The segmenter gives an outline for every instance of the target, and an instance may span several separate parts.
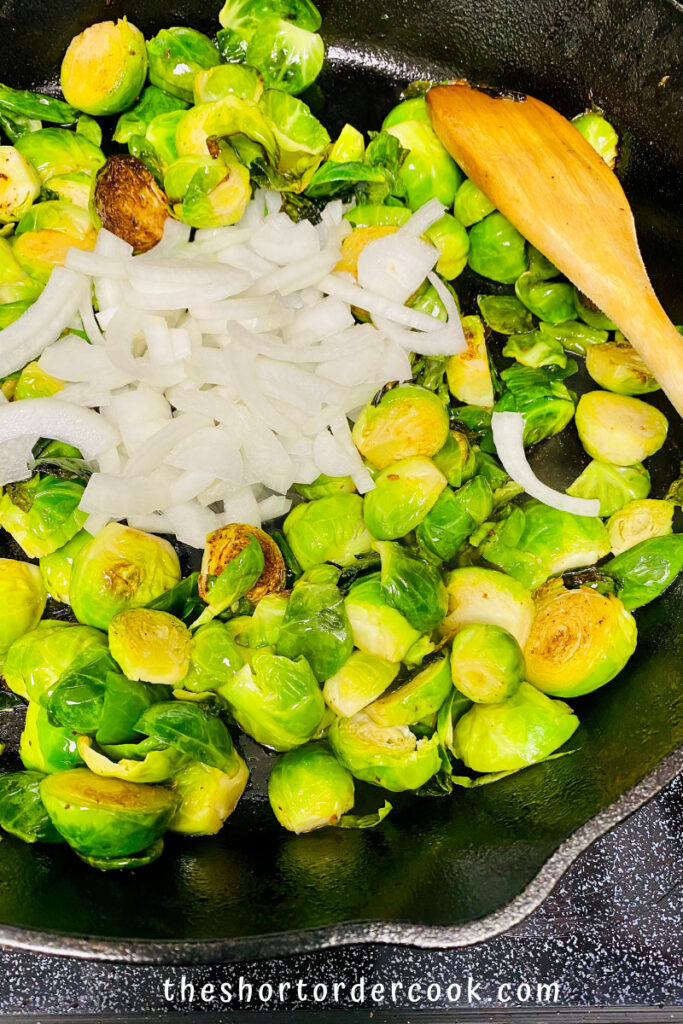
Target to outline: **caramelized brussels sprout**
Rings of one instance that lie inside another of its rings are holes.
[[[0,665],[12,644],[19,638],[34,629],[40,620],[46,605],[47,595],[38,567],[28,563],[6,558],[0,558],[0,603],[4,610],[0,626]]]
[[[329,734],[329,741],[338,760],[358,779],[394,792],[416,789],[425,784],[440,768],[439,740],[436,733],[430,738],[417,739],[407,726],[378,726],[364,710],[350,718],[337,718],[332,724]]]
[[[215,531],[207,537],[199,580],[199,594],[216,613],[243,596],[255,605],[268,594],[280,592],[285,587],[285,566],[283,557],[275,541],[264,531],[246,524],[230,524]],[[247,574],[244,579],[232,581],[242,592],[232,596],[234,592],[230,579],[230,566],[248,546],[254,553],[243,568]]]
[[[268,796],[271,807],[279,823],[288,830],[300,834],[338,823],[344,814],[353,808],[355,796],[353,778],[350,772],[338,762],[334,755],[324,746],[318,743],[311,743],[286,753],[277,761],[271,773],[268,784]]]
[[[372,538],[363,521],[363,499],[357,494],[340,493],[295,506],[286,518],[283,528],[286,539],[302,569],[307,570],[322,562],[330,561],[340,565],[351,565],[356,557],[371,550]]]
[[[351,717],[371,703],[384,692],[397,676],[400,667],[399,663],[388,661],[382,658],[359,651],[354,651],[338,671],[327,679],[323,688],[323,695],[328,706],[337,714],[343,717]]]
[[[372,536],[379,540],[393,540],[403,537],[417,526],[433,507],[446,485],[446,478],[431,460],[422,456],[414,456],[389,465],[378,474],[375,483],[375,488],[366,495],[364,502],[364,513],[365,523]]]
[[[109,623],[109,644],[112,655],[128,679],[168,685],[178,685],[187,674],[190,662],[191,640],[190,631],[180,620],[165,612],[143,608],[129,608],[118,612]]]
[[[442,450],[448,438],[449,419],[447,410],[437,395],[428,389],[414,384],[403,384],[383,392],[379,400],[367,404],[356,421],[352,433],[354,442],[360,453],[378,469],[383,469],[395,462],[414,456],[433,456]]]
[[[0,146],[0,225],[19,221],[40,194],[41,182],[35,170],[19,151],[12,146]]]
[[[346,610],[352,627],[355,646],[365,653],[390,662],[400,662],[420,636],[420,631],[414,628],[400,612],[389,604],[382,588],[379,576],[371,576],[362,580],[351,588],[346,599]]]
[[[631,466],[656,453],[664,443],[668,429],[667,419],[659,410],[636,398],[603,391],[592,391],[581,396],[576,411],[576,425],[583,447],[592,458],[620,466]]]
[[[523,680],[525,671],[524,658],[520,647],[514,636],[499,626],[489,624],[473,623],[461,629],[455,636],[452,644],[450,665],[453,683],[458,691],[473,702],[487,704],[503,702],[514,694]]]
[[[439,656],[426,667],[422,669],[406,682],[390,690],[366,707],[367,714],[377,725],[385,727],[412,725],[429,718],[437,712],[452,690],[451,672],[447,656]]]
[[[608,342],[604,344],[591,347],[586,354],[586,367],[593,380],[602,388],[620,394],[632,396],[649,393],[659,390],[659,385],[644,361],[629,343]]]
[[[467,344],[467,350],[450,357],[446,366],[446,373],[449,389],[452,395],[461,402],[490,409],[494,403],[494,396],[483,325],[479,317],[473,316],[461,318]]]
[[[525,239],[502,214],[496,211],[474,224],[470,231],[470,247],[468,257],[468,265],[477,273],[500,283],[514,283],[526,270],[528,264]]]
[[[61,70],[61,87],[67,102],[90,115],[111,115],[126,110],[138,96],[145,82],[147,71],[147,57],[144,35],[124,18],[115,23],[110,21],[93,24],[71,40],[63,60]]]
[[[629,466],[619,466],[593,459],[567,490],[567,494],[588,499],[597,498],[600,502],[600,516],[609,516],[620,509],[629,501],[647,497],[650,492],[651,481],[649,472],[639,463]]]
[[[665,536],[672,533],[673,514],[675,506],[670,500],[645,499],[630,501],[612,515],[606,523],[613,555],[618,555],[643,541],[656,537]]]
[[[154,247],[161,239],[168,214],[166,199],[150,172],[136,156],[118,154],[108,158],[105,166],[97,177],[94,196],[95,209],[103,227],[122,238],[131,245],[137,253],[145,252]]]
[[[168,827],[169,831],[187,835],[213,835],[218,833],[235,809],[246,787],[249,777],[249,771],[244,761],[237,755],[239,766],[235,774],[229,775],[212,766],[195,761],[185,765],[174,775],[174,791],[180,799],[180,804]]]
[[[534,615],[534,604],[530,591],[516,580],[498,571],[477,567],[465,567],[450,571],[446,579],[449,601],[448,615],[441,628],[444,635],[455,632],[463,626],[473,623],[499,625],[513,635],[522,648],[526,642]]]
[[[174,27],[169,29],[163,29],[147,43],[147,52],[150,82],[158,88],[189,103],[194,100],[193,87],[195,78],[198,72],[216,66],[221,62],[215,45],[206,35],[192,28],[184,27]]]

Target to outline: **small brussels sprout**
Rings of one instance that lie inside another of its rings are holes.
[[[389,465],[378,474],[375,483],[375,488],[366,495],[364,502],[364,513],[365,523],[372,536],[379,540],[393,540],[403,537],[417,526],[434,506],[440,494],[447,485],[445,477],[430,459],[422,456],[414,456]]]
[[[636,398],[603,391],[593,391],[582,395],[576,409],[576,425],[583,447],[592,458],[621,466],[631,466],[656,453],[662,446],[667,436],[668,424],[666,417],[654,407]]]
[[[467,232],[460,222],[448,213],[441,218],[426,231],[424,237],[439,250],[440,256],[436,266],[437,272],[447,280],[452,280],[462,272],[467,263],[467,256],[469,249],[469,240]]]
[[[180,121],[184,116],[185,111],[182,109],[173,111],[161,113],[151,120],[145,131],[145,138],[154,150],[160,167],[163,171],[178,158],[176,139],[177,128]]]
[[[259,23],[258,30],[253,33],[246,49],[246,63],[260,71],[267,89],[275,89],[296,95],[301,93],[314,83],[322,68],[325,51],[323,40],[318,34],[278,17],[268,17]]]
[[[531,312],[544,321],[553,324],[559,324],[572,319],[574,315],[573,292],[573,286],[567,282],[555,281],[538,281],[532,271],[527,271],[519,277],[515,283],[515,293],[520,300]]]
[[[441,767],[438,735],[418,740],[407,726],[378,726],[364,710],[350,718],[337,718],[332,724],[329,734],[329,741],[338,760],[358,779],[394,792],[417,789],[428,781]]]
[[[619,599],[613,596],[604,596],[587,587],[567,591],[560,580],[552,580],[537,592],[535,615],[524,650],[528,681],[544,693],[565,697],[581,696],[606,684],[623,669],[636,647],[637,630],[635,621]]]
[[[646,499],[630,501],[612,515],[607,522],[607,529],[613,555],[618,555],[641,542],[652,538],[665,536],[672,533],[673,516],[675,507],[673,501]]]
[[[400,169],[400,176],[407,194],[407,202],[410,209],[416,210],[430,200],[436,198],[447,207],[452,206],[456,192],[462,178],[461,171],[441,143],[430,124],[419,120],[408,120],[393,125],[386,131],[398,140],[401,146],[407,153]]]
[[[277,761],[271,773],[268,784],[268,796],[271,807],[279,823],[288,830],[300,834],[338,823],[344,814],[353,808],[355,796],[353,778],[350,772],[338,762],[334,755],[324,746],[318,743],[311,743],[286,753]]]
[[[436,394],[426,388],[408,383],[391,388],[383,393],[379,400],[367,404],[356,421],[352,434],[356,446],[363,456],[380,470],[398,461],[415,456],[433,456],[442,450],[448,438],[449,419],[447,410]]]
[[[454,397],[462,402],[490,409],[494,403],[494,394],[483,325],[479,317],[473,316],[462,317],[462,324],[468,348],[463,352],[450,357],[446,365],[446,373],[449,390]]]
[[[17,400],[28,398],[48,397],[57,393],[64,388],[64,382],[46,373],[37,362],[32,362],[22,370],[17,380],[13,398]]]
[[[335,583],[311,582],[301,579],[294,587],[279,629],[276,652],[290,659],[305,657],[319,682],[325,681],[342,667],[353,650],[353,638],[343,599]]]
[[[340,565],[351,565],[357,556],[371,551],[372,538],[365,525],[363,518],[363,500],[358,494],[340,493],[332,496],[301,504],[294,507],[285,520],[283,528],[285,537],[302,569],[307,570],[322,562],[330,561]]]
[[[48,555],[42,556],[39,560],[39,567],[44,587],[49,595],[56,601],[68,605],[71,573],[74,559],[79,552],[93,537],[85,530],[81,530],[64,545]]]
[[[364,653],[392,662],[400,662],[420,636],[420,631],[414,628],[399,611],[389,604],[382,588],[379,576],[371,576],[362,580],[351,588],[346,598],[346,610],[352,627],[354,643]]]
[[[135,783],[148,784],[164,783],[174,778],[175,773],[186,758],[171,747],[162,748],[154,741],[147,740],[130,746],[140,748],[138,756],[113,759],[109,756],[110,747],[107,754],[95,747],[91,737],[79,734],[77,742],[78,751],[88,769],[100,777],[113,778]]]
[[[364,135],[348,122],[342,129],[338,137],[330,148],[327,158],[329,161],[342,163],[362,161],[365,150]]]
[[[232,677],[244,665],[244,660],[226,625],[215,620],[197,628],[192,635],[189,668],[180,685],[187,690],[199,693],[217,690]],[[260,609],[269,598],[264,598],[256,608]]]
[[[257,102],[263,92],[263,80],[257,69],[238,64],[228,64],[215,66],[199,71],[194,78],[193,87],[194,104],[218,101],[231,93],[241,98]]]
[[[243,61],[246,45],[256,30],[260,29],[264,18],[276,16],[286,19],[293,24],[309,31],[316,32],[321,26],[321,15],[311,0],[227,0],[219,14],[219,20],[223,28],[239,37],[240,42],[235,41],[236,51],[223,59],[227,61]]]
[[[322,124],[311,112],[306,103],[277,89],[268,88],[259,101],[259,106],[265,115],[273,131],[279,151],[278,172],[287,179],[299,183],[296,190],[302,190],[306,176],[310,177],[322,160],[323,155],[330,145],[330,136]]]
[[[292,749],[309,741],[316,734],[325,713],[325,703],[314,674],[305,658],[301,657],[294,661],[265,651],[255,651],[252,657],[252,663],[239,670],[232,679],[221,688],[221,693],[226,699],[235,720],[242,730],[258,742],[281,751]]]
[[[178,807],[178,798],[174,792],[164,787],[139,784],[97,776],[84,767],[69,771],[63,771],[43,779],[40,787],[41,797],[54,827],[74,849],[86,856],[112,858],[134,854],[148,847],[164,834]]]
[[[25,769],[46,774],[65,770],[83,763],[77,747],[77,735],[72,729],[52,725],[45,709],[35,701],[31,701],[27,709],[24,729],[21,736],[19,748],[19,755]]]
[[[532,331],[534,326],[533,318],[527,308],[519,299],[512,295],[479,294],[476,299],[482,317],[487,325],[496,332],[507,335],[523,334]]]
[[[445,476],[450,487],[458,488],[473,476],[475,471],[475,455],[471,448],[466,435],[459,431],[450,431],[443,446],[432,458],[435,464]]]
[[[455,216],[466,228],[482,220],[487,216],[495,211],[495,206],[475,184],[474,182],[466,178],[460,185],[456,193],[453,206],[453,212]]]
[[[39,196],[41,187],[41,182],[35,170],[19,150],[11,146],[0,146],[0,225],[19,221]]]
[[[586,358],[586,367],[590,375],[599,386],[609,391],[624,395],[632,396],[649,393],[659,390],[659,385],[642,358],[629,343],[612,342],[592,347],[588,350]]]
[[[599,345],[607,341],[608,337],[608,331],[598,329],[576,320],[569,320],[557,325],[540,322],[538,326],[538,333],[543,340],[550,343],[558,344],[565,350],[581,356],[586,357],[592,346]]]
[[[558,366],[563,369],[567,364],[567,357],[562,345],[558,340],[545,335],[538,330],[523,334],[515,334],[508,338],[502,351],[503,355],[514,359],[523,366],[535,368],[547,366]]]
[[[27,843],[43,842],[50,843],[59,843],[64,841],[52,824],[40,798],[40,783],[43,777],[42,773],[31,771],[5,773],[0,778],[0,828]]]
[[[177,555],[167,540],[112,522],[83,547],[74,560],[69,590],[69,600],[76,618],[80,622],[106,629],[116,613],[124,609],[142,607],[178,583],[182,575]]]
[[[599,113],[595,111],[591,111],[573,118],[571,122],[603,159],[612,170],[615,166],[618,148],[618,136],[612,125]]]
[[[118,612],[109,622],[109,644],[112,655],[128,679],[168,685],[178,685],[187,674],[190,662],[191,634],[187,627],[178,619],[166,612],[144,608],[129,608]]]
[[[449,613],[440,630],[445,636],[465,626],[474,623],[497,625],[511,633],[522,648],[526,642],[534,615],[534,603],[529,590],[515,579],[498,571],[477,567],[466,567],[452,570],[446,578],[449,601]]]
[[[309,501],[342,493],[354,493],[356,488],[351,476],[333,477],[321,473],[311,484],[294,484],[294,488],[301,496]]]
[[[453,683],[459,692],[473,702],[487,704],[503,702],[514,694],[524,678],[525,666],[522,651],[514,636],[501,627],[489,624],[472,623],[460,630],[453,639],[450,664]]]
[[[399,611],[410,624],[421,633],[429,632],[438,626],[445,616],[448,603],[446,591],[439,571],[430,563],[411,554],[397,543],[383,542],[375,546],[381,557],[381,573],[380,580],[383,593],[388,603]]]
[[[50,692],[63,672],[68,668],[81,652],[93,645],[102,650],[106,649],[106,636],[91,627],[78,625],[59,620],[42,620],[35,629],[16,640],[9,649],[3,669],[5,683],[13,692],[26,699],[37,701]]]
[[[525,366],[512,365],[500,374],[506,389],[496,405],[496,411],[518,411],[525,420],[524,445],[533,445],[562,431],[572,419],[575,410],[574,397],[560,378],[576,371],[576,363],[568,361],[566,368],[553,367],[536,369]]]
[[[644,540],[607,562],[602,568],[616,583],[622,604],[630,611],[646,605],[661,595],[671,584],[683,569],[683,534],[670,534]]]
[[[386,727],[411,725],[423,721],[436,713],[452,691],[452,680],[448,657],[441,655],[406,682],[390,690],[366,707],[366,714],[379,726]]]
[[[109,157],[104,167],[97,177],[94,196],[94,205],[102,226],[131,244],[137,253],[145,252],[154,247],[161,239],[168,214],[166,199],[150,172],[137,157],[125,154],[118,154]]]
[[[543,760],[564,744],[578,728],[579,722],[572,709],[562,701],[550,699],[523,681],[516,692],[504,703],[476,704],[459,719],[454,729],[454,748],[457,756],[472,770],[485,773],[517,770]]]
[[[468,263],[471,269],[482,276],[501,283],[513,283],[526,271],[528,263],[525,240],[513,225],[500,213],[496,211],[490,214],[473,226],[470,231],[470,247],[468,257]]]
[[[149,81],[156,87],[189,103],[194,101],[193,87],[195,78],[198,72],[216,66],[221,62],[215,45],[206,35],[192,28],[184,27],[174,27],[169,29],[163,29],[147,43],[147,54],[149,66]]]
[[[22,155],[36,170],[41,181],[45,184],[56,176],[73,173],[85,172],[92,176],[106,161],[102,150],[81,134],[61,128],[46,128],[22,136],[17,142],[16,147]]]
[[[28,563],[6,558],[0,558],[0,604],[5,609],[0,624],[0,665],[12,644],[23,635],[35,629],[42,616],[46,604],[47,596],[38,567]]]
[[[61,65],[61,87],[67,102],[90,115],[113,115],[125,110],[136,100],[144,85],[147,72],[147,56],[144,37],[141,32],[125,18],[116,22],[108,21],[92,25],[71,40]]]
[[[618,466],[604,461],[592,460],[575,481],[567,489],[567,493],[573,496],[589,499],[597,498],[600,503],[600,516],[610,516],[630,501],[647,497],[650,492],[651,485],[650,474],[640,462],[629,466]]]
[[[255,605],[267,594],[283,590],[285,583],[285,565],[281,552],[271,537],[262,530],[245,524],[230,524],[216,530],[207,537],[199,580],[199,594],[209,606],[195,625],[199,624],[224,610],[244,596]]]
[[[71,539],[81,528],[87,517],[78,507],[83,493],[83,485],[75,480],[63,480],[55,477],[36,474],[31,480],[8,487],[0,500],[0,525],[11,534],[29,557],[38,558],[56,551]]]
[[[181,767],[174,777],[174,791],[180,799],[180,805],[168,827],[169,831],[187,835],[213,835],[218,833],[235,809],[246,787],[249,777],[249,771],[244,761],[237,755],[239,763],[238,770],[231,776],[212,766],[193,761]]]
[[[400,664],[360,651],[354,651],[339,670],[325,681],[323,692],[326,703],[334,712],[342,717],[351,717],[371,703],[384,692],[397,676]]]
[[[426,100],[424,95],[420,95],[402,101],[398,104],[387,114],[382,123],[382,130],[387,131],[396,125],[408,122],[419,121],[431,126],[431,121],[428,110]]]
[[[262,110],[257,104],[241,99],[232,93],[221,100],[196,106],[187,111],[179,123],[176,132],[176,145],[179,156],[190,155],[206,155],[209,150],[208,143],[209,138],[230,138],[239,155],[238,136],[243,136],[258,148],[259,158],[276,163],[278,156],[278,147],[271,127]]]
[[[615,323],[609,318],[586,296],[577,289],[574,289],[574,303],[576,311],[581,320],[588,325],[593,328],[605,331],[614,331],[617,329]]]
[[[32,232],[46,229],[63,232],[75,239],[87,239],[94,231],[92,222],[88,211],[64,200],[54,200],[35,204],[23,217],[16,228],[16,237],[28,231]]]

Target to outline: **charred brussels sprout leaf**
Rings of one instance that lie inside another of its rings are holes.
[[[288,603],[278,636],[276,652],[290,659],[305,657],[319,682],[326,680],[341,668],[353,650],[353,639],[350,625],[341,594],[334,583],[318,583],[301,580],[295,586]]]
[[[239,759],[227,728],[221,719],[210,714],[198,704],[175,701],[157,703],[149,707],[139,719],[136,725],[136,730],[153,739],[167,744],[174,749],[204,764],[210,765],[231,776],[239,770]]]
[[[176,27],[162,30],[146,44],[149,66],[149,78],[152,85],[188,103],[194,102],[193,86],[196,73],[220,64],[220,57],[215,45],[206,35],[194,29],[185,27]]]
[[[388,603],[399,611],[410,624],[421,633],[429,632],[438,626],[445,616],[447,608],[447,595],[440,573],[432,564],[412,555],[397,543],[384,542],[376,545],[382,560],[380,581],[383,592]]]
[[[659,597],[674,581],[683,568],[683,534],[672,534],[642,541],[609,561],[603,568],[617,583],[619,596],[625,608],[632,610],[640,607]]]
[[[328,748],[318,743],[311,743],[286,753],[277,761],[271,773],[268,785],[268,796],[272,810],[280,824],[287,829],[298,834],[309,832],[326,826],[338,824],[343,815],[353,808],[355,798],[353,777],[349,771],[340,764]]]
[[[144,38],[140,30],[123,18],[115,23],[111,21],[95,23],[71,40],[61,65],[61,84],[65,99],[77,109],[96,116],[117,114],[129,107],[136,99],[144,85],[147,73],[147,56]]]
[[[166,198],[158,186],[153,176],[141,160],[132,155],[119,154],[109,157],[103,170],[98,174],[94,199],[95,207],[103,227],[125,240],[139,253],[153,248],[161,239],[168,214]]]
[[[42,773],[31,771],[25,771],[0,775],[0,828],[27,843],[43,842],[50,843],[59,843],[64,841],[52,824],[40,798],[40,783],[43,777]]]

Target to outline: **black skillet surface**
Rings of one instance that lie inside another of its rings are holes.
[[[217,839],[169,840],[163,859],[152,868],[128,874],[101,874],[84,868],[66,848],[31,848],[7,838],[0,846],[0,943],[116,961],[199,962],[279,955],[330,945],[375,941],[446,947],[470,944],[511,927],[541,901],[581,849],[657,791],[683,767],[683,629],[680,618],[683,578],[659,601],[638,613],[640,644],[626,671],[606,689],[575,702],[583,726],[571,742],[574,755],[531,769],[491,787],[439,800],[397,800],[395,811],[379,830],[364,833],[332,830],[297,838],[278,829],[264,800],[268,758],[254,743],[244,741],[253,781],[237,812]],[[636,209],[644,255],[659,294],[675,319],[683,320],[680,272],[683,242],[680,183],[683,155],[681,126],[683,19],[675,3],[664,0],[531,0],[523,5],[514,0],[346,1],[321,3],[330,62],[321,82],[326,102],[321,114],[332,130],[348,119],[365,129],[376,127],[404,84],[415,77],[467,74],[471,79],[531,91],[572,115],[593,99],[604,107],[623,133],[621,174]],[[126,14],[147,33],[179,22],[214,32],[218,3],[103,0],[47,4],[40,0],[0,0],[0,79],[19,86],[54,84],[64,49],[73,34],[96,20]],[[536,469],[552,484],[565,487],[585,462],[575,436],[568,431],[536,452]],[[675,476],[680,456],[674,416],[670,441],[653,466],[654,496]],[[471,279],[458,283],[466,307],[479,286]],[[17,728],[17,714],[4,714],[0,732],[8,736]]]

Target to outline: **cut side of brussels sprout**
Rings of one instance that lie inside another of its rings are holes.
[[[249,771],[244,761],[236,754],[239,763],[236,773],[229,775],[212,766],[193,761],[178,770],[174,777],[175,792],[180,797],[180,805],[169,825],[169,831],[192,836],[217,834],[234,811],[243,794],[249,779]]]
[[[37,362],[32,362],[23,369],[16,383],[14,395],[14,400],[20,400],[27,398],[48,397],[59,392],[64,387],[64,383],[42,370]]]
[[[498,626],[477,623],[466,626],[457,633],[453,641],[450,664],[453,683],[459,692],[475,703],[499,703],[511,697],[516,691],[524,678],[525,666],[522,651],[514,636]]]
[[[643,499],[628,502],[608,520],[607,527],[612,553],[616,556],[645,540],[668,535],[672,533],[674,506],[673,502],[667,500]]]
[[[525,645],[535,613],[534,603],[529,590],[516,580],[500,572],[477,567],[467,567],[453,570],[445,577],[449,600],[448,615],[441,627],[442,634],[447,635],[468,624],[477,623],[498,625],[513,635],[521,648]]]
[[[642,358],[629,343],[609,342],[589,349],[586,356],[586,367],[593,380],[602,388],[620,394],[634,396],[659,391],[659,385]]]
[[[416,789],[425,784],[439,769],[441,764],[438,735],[418,740],[407,726],[382,727],[377,724],[363,711],[350,718],[337,718],[330,727],[329,738],[334,754],[355,778],[394,792]]]
[[[462,324],[468,348],[463,352],[449,358],[446,367],[446,375],[450,392],[459,401],[489,409],[494,405],[494,393],[482,321],[476,315],[462,318]]]
[[[322,39],[318,34],[277,17],[268,17],[259,22],[258,30],[254,32],[247,46],[245,58],[248,65],[255,67],[261,72],[267,88],[280,90],[286,93],[299,94],[312,85],[322,69],[325,51]]]
[[[447,410],[439,398],[426,388],[411,384],[403,384],[385,391],[378,402],[374,401],[365,406],[354,426],[352,435],[358,451],[378,469],[383,469],[395,462],[414,456],[434,456],[442,449],[448,438],[449,423]]]
[[[197,73],[220,64],[220,58],[215,45],[206,35],[192,28],[184,27],[175,27],[163,30],[147,43],[147,52],[150,83],[158,88],[189,103],[193,102],[193,85]]]
[[[346,611],[352,627],[354,643],[363,653],[392,662],[401,662],[412,646],[420,637],[420,631],[412,627],[402,614],[388,603],[378,576],[372,576],[363,580],[352,587],[346,599]]]
[[[47,595],[38,566],[12,559],[0,558],[0,606],[4,609],[0,625],[0,666],[7,652],[17,639],[34,629],[38,624],[45,609]]]
[[[74,248],[90,252],[94,247],[96,239],[94,232],[83,238],[79,238],[65,232],[51,229],[24,232],[16,238],[13,247],[15,257],[25,271],[39,282],[46,283],[56,267],[64,266],[69,249]]]
[[[213,608],[222,588],[221,577],[227,572],[232,562],[255,540],[263,557],[258,560],[258,551],[254,555],[253,570],[249,569],[249,577],[256,571],[255,579],[247,583],[245,578],[246,590],[231,597],[229,604],[243,596],[255,605],[268,594],[276,593],[284,589],[286,576],[283,556],[274,540],[263,530],[244,524],[230,524],[215,531],[207,537],[199,580],[199,595]],[[219,603],[223,603],[222,595]]]
[[[46,184],[53,178],[60,175],[83,172],[91,175],[105,164],[105,157],[101,149],[81,134],[61,128],[45,128],[22,135],[17,141],[16,147],[22,155],[36,170],[42,183]]]
[[[94,205],[102,226],[130,244],[137,253],[145,252],[154,247],[161,239],[168,214],[166,198],[148,169],[137,157],[125,154],[118,154],[108,158],[106,164],[97,177],[94,196]]]
[[[364,500],[364,517],[367,528],[376,540],[395,540],[403,537],[417,526],[433,507],[441,493],[447,485],[446,478],[430,459],[419,455],[389,465],[379,473],[375,481],[375,488],[368,493]]]
[[[366,708],[366,712],[377,725],[385,727],[411,725],[422,721],[436,714],[452,690],[451,672],[447,656],[440,656],[406,682],[390,690]]]
[[[306,570],[323,562],[329,561],[344,566],[353,564],[357,556],[369,552],[372,547],[372,538],[363,520],[363,499],[357,494],[339,493],[328,497],[322,498],[295,506],[286,518],[283,527],[285,537],[302,569]]]
[[[350,772],[338,762],[334,755],[324,746],[318,743],[312,743],[286,753],[277,761],[269,778],[268,795],[272,810],[280,824],[289,831],[300,834],[338,823],[344,814],[353,808],[355,796],[353,778]]]
[[[128,679],[168,685],[178,685],[185,677],[189,669],[192,638],[189,630],[180,620],[165,612],[141,608],[124,610],[116,614],[109,623],[109,642],[111,653]]]
[[[31,165],[14,146],[0,146],[0,225],[19,221],[39,196],[41,187],[40,179]]]
[[[198,72],[195,76],[193,83],[194,101],[195,105],[219,100],[230,94],[234,94],[241,98],[257,102],[263,92],[263,80],[257,69],[239,64],[228,64],[215,66]]]
[[[631,466],[656,453],[662,446],[667,436],[668,424],[666,417],[656,408],[636,398],[604,391],[592,391],[581,396],[576,411],[576,425],[583,447],[592,458],[621,466]]]
[[[325,681],[323,692],[326,703],[340,717],[351,717],[373,702],[388,688],[399,672],[400,664],[359,651],[354,651],[340,669]]]
[[[93,24],[71,40],[61,66],[61,86],[65,97],[72,106],[91,115],[110,115],[119,113],[131,105],[143,88],[147,72],[147,56],[144,35],[124,18],[116,22],[110,21]]]
[[[141,784],[154,784],[166,782],[173,778],[180,765],[185,761],[184,755],[170,747],[163,749],[147,749],[141,758],[121,758],[117,760],[112,759],[100,749],[95,748],[91,737],[80,735],[77,741],[78,752],[88,769],[98,776],[118,779]],[[144,747],[148,741],[143,741],[138,747]]]

